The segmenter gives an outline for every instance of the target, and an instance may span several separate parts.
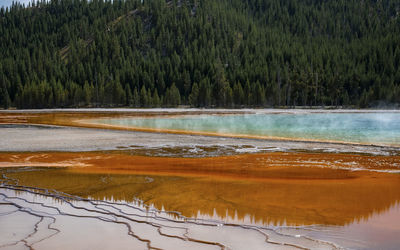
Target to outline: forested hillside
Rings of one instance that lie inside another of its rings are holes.
[[[247,107],[316,105],[369,107],[383,105],[399,106],[400,100],[400,0],[183,0],[107,1],[53,0],[26,6],[15,4],[10,8],[2,8],[0,14],[0,103],[5,107],[31,108],[120,106],[149,107],[188,105],[195,107]]]

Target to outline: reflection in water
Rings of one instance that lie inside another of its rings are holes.
[[[399,245],[397,237],[393,237],[393,232],[398,232],[398,228],[383,227],[392,237],[379,237],[383,230],[377,226],[371,230],[371,226],[399,218],[400,214],[398,208],[393,214],[393,207],[400,199],[398,191],[400,184],[398,175],[372,172],[362,175],[358,172],[337,175],[332,179],[321,180],[315,177],[323,172],[309,172],[313,179],[276,178],[256,180],[229,178],[214,178],[168,175],[138,175],[124,171],[120,173],[94,173],[78,171],[86,168],[66,168],[21,167],[2,169],[2,185],[0,189],[0,225],[13,225],[0,228],[0,233],[11,237],[1,237],[0,246],[28,246],[44,249],[55,249],[62,241],[65,249],[89,248],[106,249],[132,249],[185,249],[189,248],[216,249],[227,247],[231,249],[247,249],[251,241],[251,249],[300,247],[324,249],[336,248],[330,241],[344,246],[359,247],[372,247],[375,242],[365,237],[359,225],[369,228],[376,237],[384,240],[384,245],[389,247]],[[382,219],[380,214],[386,215],[388,208],[392,213]],[[81,241],[81,232],[85,232],[85,241]],[[99,232],[104,237],[102,241],[98,241]],[[104,246],[103,240],[110,242]],[[287,225],[299,225],[294,228]]]
[[[162,176],[118,174],[101,174],[75,173],[65,169],[50,169],[43,171],[36,171],[8,174],[11,178],[17,178],[25,185],[57,190],[76,195],[98,199],[133,202],[137,198],[160,209],[178,211],[188,217],[213,218],[234,223],[240,223],[266,225],[297,225],[324,224],[343,225],[351,223],[355,220],[366,219],[375,212],[382,212],[399,200],[400,179],[380,176],[376,174],[370,176],[354,177],[354,179],[324,180],[297,180],[277,179],[258,181],[234,180],[214,180],[202,177]]]
[[[342,246],[345,246],[352,249],[398,249],[400,244],[400,240],[398,237],[400,234],[400,202],[383,212],[374,214],[372,217],[367,220],[360,220],[343,227],[322,225],[313,225],[295,229],[291,228],[280,228],[278,232],[291,235],[301,235],[326,241],[332,241]]]
[[[64,168],[46,168],[41,171],[19,171],[12,173],[10,167],[7,177],[18,179],[23,185],[56,190],[71,194],[95,199],[131,202],[138,199],[159,209],[181,212],[186,217],[214,218],[232,223],[241,223],[263,225],[304,225],[317,224],[344,225],[368,218],[376,212],[383,212],[400,200],[400,175],[385,172],[398,172],[399,157],[391,156],[363,156],[336,154],[275,153],[257,155],[244,155],[208,158],[173,158],[136,156],[118,153],[45,153],[41,154],[23,153],[2,153],[0,159],[3,165],[18,166],[69,166]],[[352,171],[355,169],[364,169],[364,171]]]
[[[16,185],[18,181],[9,179],[3,174],[3,184],[0,188],[0,221],[14,226],[0,227],[3,236],[0,240],[0,247],[8,247],[50,249],[59,248],[61,242],[64,249],[189,249],[255,249],[276,249],[307,248],[334,249],[336,245],[323,241],[318,241],[308,238],[282,234],[270,228],[247,225],[228,224],[219,221],[187,218],[176,212],[172,213],[160,211],[153,208],[134,203],[116,202],[84,199],[55,191]],[[84,233],[85,241],[81,240]]]

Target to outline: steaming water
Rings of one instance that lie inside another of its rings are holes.
[[[188,116],[181,116],[165,118],[160,117],[154,118],[128,118],[106,119],[98,120],[95,122],[106,124],[144,128],[167,129],[202,132],[214,132],[228,134],[262,136],[281,137],[295,139],[323,140],[390,145],[400,146],[400,113],[310,113],[306,114],[257,114],[235,115],[210,115]]]

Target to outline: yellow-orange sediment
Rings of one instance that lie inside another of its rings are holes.
[[[174,158],[135,156],[119,152],[89,152],[79,153],[0,153],[0,162],[5,166],[49,166],[65,164],[66,168],[53,171],[10,173],[11,177],[19,179],[21,184],[36,187],[51,188],[69,193],[101,199],[131,200],[138,198],[159,208],[163,207],[167,210],[179,211],[188,216],[203,214],[210,216],[217,214],[222,217],[236,217],[240,220],[249,216],[252,220],[266,223],[298,225],[309,224],[325,224],[344,225],[360,219],[365,219],[375,213],[384,211],[400,200],[400,175],[368,171],[352,171],[338,168],[362,167],[366,169],[379,170],[391,169],[393,165],[400,163],[400,156],[361,156],[345,154],[279,153],[258,154],[203,158]],[[145,177],[153,180],[146,184]]]

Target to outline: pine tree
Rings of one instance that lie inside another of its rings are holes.
[[[189,96],[189,105],[193,107],[197,107],[199,103],[198,98],[199,100],[199,89],[197,83],[195,83],[192,85],[192,89],[191,92]]]
[[[0,94],[1,98],[0,101],[0,105],[1,103],[4,109],[8,109],[11,105],[11,100],[8,93],[7,89],[4,86]]]
[[[235,105],[243,105],[245,103],[244,98],[243,88],[242,88],[241,84],[237,82],[238,83],[235,83],[233,90],[233,97]]]
[[[140,91],[140,103],[142,107],[147,107],[149,106],[149,102],[148,98],[147,91],[144,85],[142,85],[142,87]]]
[[[134,105],[134,100],[132,92],[130,87],[129,84],[126,84],[125,87],[126,102],[126,106],[131,107]]]
[[[167,89],[165,97],[165,104],[170,107],[175,107],[179,105],[180,105],[181,101],[181,97],[178,89],[175,85],[174,82],[171,87]]]
[[[31,108],[47,107],[114,106],[124,105],[139,107],[156,106],[153,90],[157,90],[161,105],[172,105],[169,99],[173,82],[178,90],[181,103],[204,107],[257,106],[330,105],[353,104],[368,107],[384,103],[395,106],[400,104],[398,94],[400,83],[400,26],[396,18],[396,10],[400,9],[400,3],[395,1],[323,1],[237,0],[203,1],[193,9],[193,1],[178,1],[166,3],[162,1],[145,1],[141,4],[137,1],[77,1],[61,0],[36,3],[34,8],[16,7],[0,11],[0,37],[0,81],[1,105]],[[193,89],[194,81],[198,88],[197,103]],[[141,90],[144,85],[147,95],[142,95]]]
[[[89,85],[87,81],[85,81],[83,89],[83,94],[85,102],[85,106],[86,104],[87,106],[91,104],[92,103],[93,89],[93,85]]]
[[[137,88],[135,88],[133,94],[133,103],[134,107],[140,107],[140,104],[141,102],[139,94]]]
[[[158,94],[157,90],[155,89],[153,93],[152,101],[153,107],[160,107],[161,103],[161,101]]]

